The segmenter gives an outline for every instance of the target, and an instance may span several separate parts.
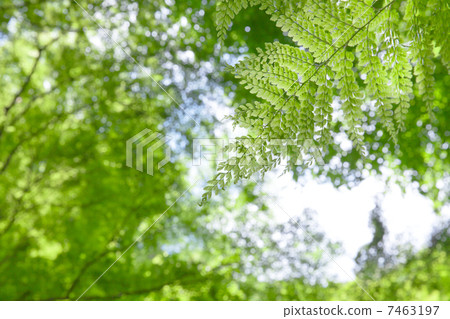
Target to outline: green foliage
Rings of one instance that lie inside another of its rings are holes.
[[[149,177],[125,166],[125,141],[144,128],[184,137],[181,144],[187,144],[191,135],[210,130],[213,122],[209,117],[196,128],[184,112],[92,22],[72,0],[23,1],[3,0],[0,5],[0,70],[0,300],[72,300],[78,298],[191,184],[182,147],[172,150],[178,156],[160,172]],[[326,282],[324,270],[329,261],[318,246],[325,247],[334,257],[340,246],[329,241],[315,224],[313,212],[305,212],[299,220],[281,224],[274,222],[267,206],[250,184],[246,187],[233,187],[233,192],[210,201],[202,208],[196,207],[197,197],[188,192],[83,296],[82,300],[313,300],[366,298],[355,284]],[[289,41],[275,25],[254,29],[251,34],[238,29],[251,19],[257,26],[265,22],[264,13],[242,3],[227,41],[229,51],[238,53],[237,46],[245,43],[251,50],[261,47],[248,61],[252,68],[239,64],[239,72],[234,71],[260,98],[251,97],[237,109],[235,117],[246,124],[254,138],[260,133],[267,138],[242,139],[229,147],[243,154],[250,150],[239,166],[230,166],[224,177],[228,179],[276,166],[281,155],[280,145],[257,127],[269,126],[281,136],[290,138],[295,131],[303,142],[304,160],[321,157],[314,135],[327,142],[328,124],[337,130],[330,118],[332,98],[341,94],[334,82],[338,71],[344,78],[349,69],[345,64],[336,71],[325,65],[305,84],[296,75],[307,70],[307,66],[317,66],[317,53],[277,42],[264,44],[277,38]],[[121,1],[119,6],[110,6],[104,1],[77,1],[118,39],[123,48],[159,81],[166,80],[162,85],[195,118],[204,111],[198,96],[220,87],[215,76],[221,56],[215,46],[213,4],[202,1]],[[446,69],[434,58],[429,57],[435,65],[434,103],[437,124],[430,129],[425,123],[426,101],[413,99],[405,120],[412,141],[402,154],[400,171],[415,169],[414,179],[434,185],[448,170],[445,143],[448,113],[446,95],[449,79]],[[403,263],[382,272],[377,263],[365,268],[384,274],[379,279],[365,282],[378,299],[449,299],[448,252],[448,234],[443,229],[435,238],[433,246],[410,257]],[[318,3],[344,22],[330,18],[325,35],[314,29],[313,35],[337,37],[339,33],[330,26],[354,23],[331,5]],[[276,110],[266,99],[285,90],[290,81],[298,81],[289,93],[295,95]],[[381,152],[390,137],[386,135],[377,136],[378,127],[366,135],[370,141],[381,145],[377,151],[388,158],[395,155]],[[272,160],[255,162],[252,153],[267,151],[268,145],[280,155]],[[423,19],[439,33],[443,26],[411,7],[416,19]],[[290,30],[292,36],[318,46],[315,36]],[[367,5],[359,1],[350,1],[349,10],[360,11]],[[400,68],[394,72],[400,86],[407,70]],[[342,158],[354,169],[355,155],[350,152]],[[386,62],[382,58],[372,66],[362,65],[370,72]],[[205,74],[208,85],[198,85],[196,74]],[[373,88],[375,94],[383,95],[381,79]],[[433,150],[427,153],[431,132],[436,132],[436,139],[431,142]],[[359,61],[352,50],[345,59]],[[193,53],[193,59],[179,58],[185,52]],[[299,230],[296,222],[301,224],[313,237]],[[288,14],[278,19],[292,20],[294,16]],[[291,154],[297,151],[296,145],[289,145]],[[399,136],[399,144],[407,140],[408,136]],[[279,2],[280,6],[288,9],[289,2]],[[344,173],[332,171],[338,180]],[[162,151],[156,154],[156,160],[163,159]],[[201,67],[210,63],[211,72]],[[327,156],[333,156],[330,142]],[[436,198],[443,195],[433,189]],[[179,66],[176,73],[170,64]],[[288,113],[297,107],[298,114]],[[193,91],[187,89],[195,81]],[[285,119],[296,123],[294,128]]]
[[[376,122],[381,124],[395,144],[407,128],[405,124],[412,97],[414,79],[418,95],[426,105],[430,116],[434,110],[434,59],[438,59],[447,65],[450,55],[448,49],[448,31],[445,26],[449,11],[448,5],[441,1],[323,1],[308,0],[299,2],[255,0],[251,1],[220,1],[217,5],[217,28],[219,38],[223,40],[231,21],[242,10],[250,6],[258,6],[297,46],[276,42],[266,44],[264,50],[260,49],[255,54],[251,54],[229,69],[245,88],[258,99],[237,108],[233,117],[234,125],[248,129],[246,138],[252,141],[251,145],[237,145],[238,155],[219,165],[217,174],[205,189],[203,203],[216,191],[242,178],[247,178],[257,172],[264,173],[276,166],[280,155],[271,139],[292,139],[291,154],[307,154],[317,163],[322,163],[328,147],[334,143],[334,128],[338,120],[352,143],[352,148],[365,157],[368,146],[364,140],[367,129],[365,123],[369,113],[366,106],[372,104],[376,112]],[[333,111],[342,112],[342,118],[333,117]],[[296,161],[291,160],[287,170],[292,169]],[[334,103],[339,105],[333,110]]]

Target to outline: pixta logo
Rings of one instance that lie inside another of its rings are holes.
[[[159,133],[151,131],[150,129],[145,129],[126,141],[126,166],[133,167],[139,171],[143,172],[143,158],[145,158],[146,164],[146,173],[152,176],[154,172],[153,168],[154,164],[154,155],[156,150],[165,146],[164,152],[165,156],[158,164],[158,170],[168,163],[171,155],[170,148],[166,146],[167,141],[166,137]],[[133,164],[133,159],[135,159],[135,167]]]

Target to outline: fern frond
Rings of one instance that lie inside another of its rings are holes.
[[[218,38],[220,42],[224,41],[227,31],[236,15],[242,10],[247,8],[249,4],[248,0],[218,0],[216,7],[216,29],[218,34]]]
[[[411,79],[412,75],[411,72],[412,68],[407,56],[407,52],[402,46],[397,43],[395,43],[387,50],[387,60],[391,69],[390,76],[391,86],[393,87],[395,99],[398,105],[395,111],[394,117],[398,124],[399,130],[404,130],[406,117],[409,107],[410,94],[412,96],[412,84]]]
[[[289,144],[290,155],[301,154],[305,165],[321,161],[322,152],[333,142],[332,129],[332,102],[336,98],[344,115],[343,120],[345,129],[355,149],[364,155],[365,151],[363,124],[365,120],[363,104],[370,103],[375,106],[377,118],[396,143],[398,132],[405,129],[405,122],[412,93],[412,77],[414,73],[419,93],[431,112],[433,103],[434,67],[433,60],[438,54],[445,65],[449,62],[448,29],[443,21],[448,22],[449,7],[440,0],[407,0],[402,4],[394,0],[332,0],[328,1],[312,0],[295,1],[283,0],[221,0],[218,5],[218,36],[222,39],[236,13],[250,6],[256,6],[263,10],[280,29],[298,45],[293,46],[277,42],[269,43],[231,68],[239,82],[260,100],[239,106],[232,118],[236,124],[249,129],[250,134],[231,147],[237,152],[236,156],[220,164],[217,174],[204,191],[206,200],[216,190],[258,172],[263,174],[278,165],[286,155],[279,150]],[[290,165],[298,165],[296,160],[289,158]],[[433,14],[438,15],[440,21],[433,21]],[[277,144],[273,139],[286,141]],[[411,48],[400,43],[411,43]],[[359,75],[364,81],[356,80]]]
[[[315,110],[314,115],[315,135],[319,135],[317,140],[319,145],[327,145],[331,140],[331,135],[329,123],[331,122],[333,109],[331,106],[333,99],[333,84],[332,79],[335,77],[330,67],[323,67],[312,79],[318,87],[315,96]]]
[[[353,52],[341,50],[333,59],[331,62],[332,66],[332,70],[336,73],[336,80],[339,80],[337,87],[340,91],[340,99],[342,102],[342,108],[344,112],[350,140],[352,141],[354,146],[358,151],[362,152],[363,148],[362,113],[361,106],[364,98],[364,94],[360,90],[355,78],[355,75],[352,68],[355,58]]]
[[[304,10],[308,10],[308,8],[304,8],[297,11],[284,13],[275,12],[270,19],[276,21],[276,25],[291,38],[295,42],[305,48],[310,49],[313,54],[315,61],[319,63],[325,61],[328,57],[326,53],[330,47],[333,48],[332,36],[323,27],[316,25],[308,19],[307,15]]]

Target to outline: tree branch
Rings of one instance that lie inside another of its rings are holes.
[[[8,105],[4,107],[4,115],[6,116],[9,112],[14,106],[17,102],[17,101],[20,96],[25,90],[29,84],[33,75],[35,72],[38,64],[42,56],[42,54],[46,49],[49,46],[58,40],[58,37],[57,37],[44,46],[38,48],[38,55],[35,59],[32,67],[30,72],[25,79],[24,83],[15,95],[12,100]]]
[[[74,289],[81,279],[81,278],[87,270],[88,268],[94,264],[111,251],[112,250],[107,249],[89,261],[82,267],[78,274],[72,282],[63,299],[69,299],[71,293],[72,293]]]

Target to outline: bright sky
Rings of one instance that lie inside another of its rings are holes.
[[[306,208],[312,208],[317,212],[316,219],[319,225],[329,239],[341,242],[345,251],[344,255],[335,260],[348,274],[353,275],[354,259],[359,249],[372,240],[372,232],[369,226],[369,218],[370,212],[375,206],[375,196],[385,191],[383,178],[370,176],[358,186],[350,190],[346,189],[337,190],[331,183],[319,183],[310,178],[302,185],[295,182],[289,174],[281,176],[273,174],[268,174],[263,187],[264,191],[277,197],[277,202],[286,212],[282,211],[275,203],[267,202],[280,221],[285,221],[289,218],[286,213],[292,216],[299,215]],[[404,195],[396,184],[391,184],[389,190],[382,201],[383,216],[388,230],[388,248],[400,243],[410,243],[417,249],[425,246],[434,227],[450,217],[450,210],[447,206],[440,217],[433,212],[432,202],[411,188]],[[347,275],[336,265],[330,265],[332,273],[338,276],[339,280],[348,280]]]

